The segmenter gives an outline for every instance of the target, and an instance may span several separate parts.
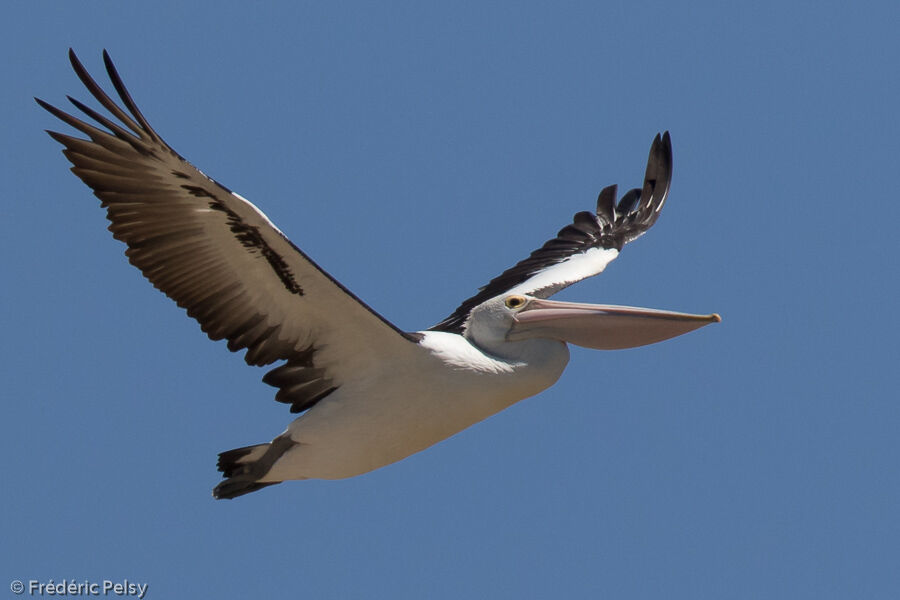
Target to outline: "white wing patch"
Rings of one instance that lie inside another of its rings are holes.
[[[539,272],[528,279],[508,290],[507,295],[528,294],[537,297],[545,298],[572,284],[602,272],[608,264],[618,256],[619,251],[614,248],[590,248],[585,252],[574,255]]]

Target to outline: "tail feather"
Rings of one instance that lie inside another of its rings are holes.
[[[213,496],[217,499],[232,499],[281,482],[270,482],[264,483],[249,481],[228,479],[222,482],[215,487],[213,491]]]
[[[226,479],[218,484],[213,491],[213,496],[217,499],[231,499],[281,482],[279,481],[261,481],[270,470],[274,463],[286,452],[296,444],[288,435],[284,434],[274,439],[271,443],[267,443],[233,449],[218,454],[218,468]]]
[[[263,443],[265,444],[252,445],[221,452],[218,456],[217,468],[225,478],[246,473],[252,464],[265,454],[265,451],[270,447],[271,443]]]

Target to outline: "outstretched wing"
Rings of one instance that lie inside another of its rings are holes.
[[[617,186],[608,186],[598,196],[596,213],[580,212],[574,216],[573,222],[529,256],[493,279],[475,295],[467,299],[451,315],[430,329],[440,331],[461,333],[469,313],[476,305],[502,294],[527,294],[540,298],[546,298],[576,282],[599,273],[614,259],[625,244],[641,236],[655,223],[668,195],[672,171],[672,152],[669,133],[657,134],[651,146],[643,187],[630,190],[616,203]]]
[[[151,283],[188,311],[212,340],[227,339],[230,351],[246,349],[245,362],[262,366],[282,359],[289,362],[269,372],[264,380],[280,388],[277,399],[291,404],[294,413],[310,407],[341,384],[355,370],[371,365],[372,355],[409,352],[415,338],[398,330],[327,274],[294,245],[254,205],[208,177],[172,150],[149,125],[128,93],[107,53],[102,53],[106,69],[126,112],[98,86],[70,49],[69,55],[73,68],[90,93],[114,118],[110,119],[69,96],[71,102],[104,130],[36,99],[43,108],[90,138],[82,139],[51,131],[47,132],[61,144],[75,174],[91,187],[106,209],[113,237],[127,243],[126,255]]]

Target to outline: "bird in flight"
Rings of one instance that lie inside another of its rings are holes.
[[[94,123],[86,122],[36,98],[38,104],[88,139],[47,131],[61,145],[74,173],[91,188],[106,209],[112,235],[126,244],[125,254],[150,282],[188,312],[212,340],[226,340],[229,351],[245,350],[245,362],[258,367],[278,363],[262,380],[278,389],[275,398],[300,415],[270,442],[220,452],[217,466],[225,478],[213,490],[215,498],[233,498],[287,480],[348,478],[365,473],[408,457],[556,383],[570,358],[567,343],[595,349],[623,349],[663,341],[720,320],[718,314],[700,315],[613,305],[560,302],[547,299],[569,285],[602,272],[626,244],[643,235],[656,221],[668,195],[673,164],[669,132],[654,138],[642,187],[628,191],[617,201],[616,185],[601,190],[594,212],[580,212],[555,237],[492,280],[440,322],[426,330],[406,333],[379,315],[294,245],[255,205],[204,174],[174,151],[152,128],[130,96],[106,50],[102,58],[121,105],[104,92],[70,49],[69,58],[78,77],[109,117],[70,97],[71,103]]]

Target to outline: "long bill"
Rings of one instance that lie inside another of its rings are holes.
[[[515,315],[513,324],[507,336],[509,342],[532,338],[550,338],[594,349],[611,350],[637,347],[658,342],[684,334],[709,324],[722,321],[718,314],[699,315],[625,306],[573,303],[539,299],[531,299],[526,307]]]

